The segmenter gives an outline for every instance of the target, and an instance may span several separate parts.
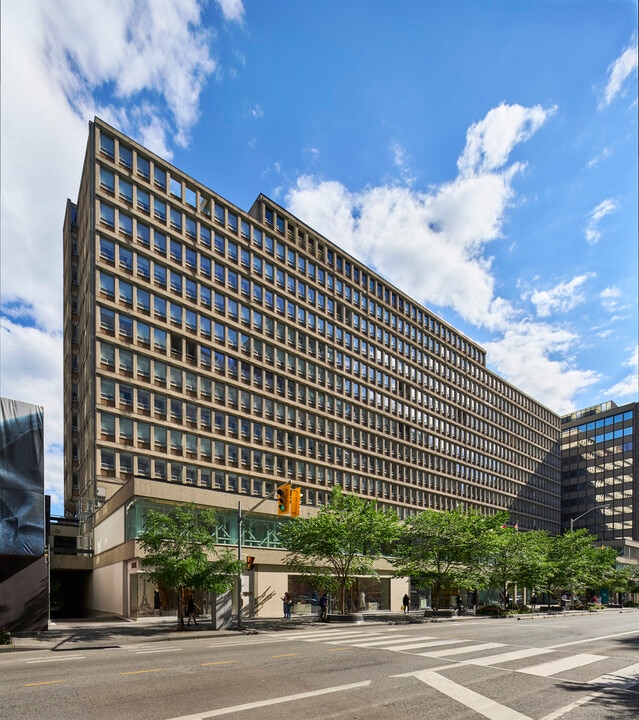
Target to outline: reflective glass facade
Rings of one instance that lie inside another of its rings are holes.
[[[569,529],[572,521],[573,528],[586,528],[603,541],[626,539],[637,540],[637,520],[638,504],[637,481],[637,403],[618,407],[613,401],[582,410],[562,418],[562,528]]]

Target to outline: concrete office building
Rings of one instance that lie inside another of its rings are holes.
[[[139,567],[136,540],[146,508],[187,501],[218,508],[220,544],[236,544],[238,500],[245,511],[288,481],[303,487],[303,515],[325,503],[334,484],[395,509],[402,519],[425,508],[448,509],[463,504],[491,513],[507,509],[520,528],[560,530],[560,417],[487,369],[484,350],[328,240],[261,194],[246,213],[97,118],[90,129],[77,204],[68,200],[64,230],[65,296],[65,511],[80,518],[80,545],[94,554],[88,604],[95,609],[133,615],[145,606],[147,589]],[[275,501],[268,501],[246,519],[243,543],[257,564],[245,586],[248,612],[271,614],[285,589],[302,592],[283,567]],[[391,579],[391,568],[384,566],[376,603],[397,606],[407,583]]]

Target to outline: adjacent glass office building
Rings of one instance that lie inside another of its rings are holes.
[[[637,485],[638,447],[637,420],[638,404],[634,403],[618,406],[611,401],[575,412],[562,418],[562,528],[573,529],[586,528],[602,541],[639,540],[637,520],[639,507],[639,495]]]
[[[303,515],[326,502],[333,484],[393,508],[402,519],[425,508],[444,510],[461,505],[478,507],[488,514],[507,509],[520,529],[560,530],[560,417],[487,369],[484,349],[262,194],[246,213],[97,118],[91,125],[77,204],[68,200],[65,222],[65,493],[67,513],[80,515],[82,543],[94,553],[94,607],[113,611],[123,594],[136,592],[122,577],[138,573],[136,540],[143,505],[190,501],[219,508],[221,518],[232,518],[239,501],[246,510],[287,481],[303,487]],[[257,569],[285,579],[274,500],[263,504],[244,543],[257,549]],[[235,543],[233,520],[225,521],[220,543]]]

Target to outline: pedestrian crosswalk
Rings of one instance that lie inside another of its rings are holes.
[[[300,632],[272,635],[279,640],[293,640],[337,646],[376,650],[384,650],[432,659],[450,660],[451,667],[458,664],[485,667],[495,667],[537,677],[548,678],[589,666],[599,675],[608,656],[584,653],[572,653],[566,648],[546,647],[518,647],[497,642],[484,642],[471,638],[456,638],[409,634],[400,628],[382,627],[378,629],[360,627],[337,626]],[[639,664],[626,669],[623,681],[627,683],[633,678],[639,683]]]

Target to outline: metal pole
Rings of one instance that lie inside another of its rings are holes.
[[[238,500],[237,533],[237,556],[239,567],[237,581],[237,620],[238,630],[242,630],[242,578],[243,576],[241,562],[242,564],[242,524],[243,518],[241,508],[241,501]]]

